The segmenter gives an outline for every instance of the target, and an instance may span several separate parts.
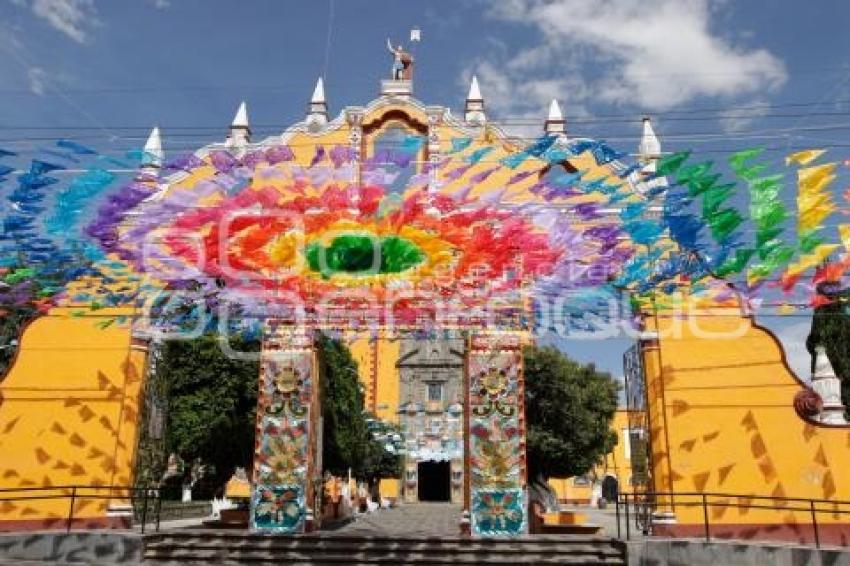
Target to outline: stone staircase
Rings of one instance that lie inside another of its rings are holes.
[[[378,564],[449,564],[456,565],[501,564],[549,564],[626,565],[626,547],[623,542],[608,538],[588,536],[536,535],[505,539],[474,539],[459,537],[363,535],[335,534],[331,532],[291,536],[273,536],[234,531],[177,530],[147,535],[145,539],[143,564],[185,564],[189,563],[228,564],[278,563],[287,565]]]

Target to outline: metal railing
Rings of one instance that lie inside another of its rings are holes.
[[[71,532],[75,517],[79,520],[93,518],[74,516],[80,501],[91,500],[124,500],[130,502],[130,513],[131,525],[139,524],[143,534],[148,522],[153,522],[158,533],[160,525],[161,498],[159,488],[151,488],[123,486],[75,485],[63,486],[4,488],[0,490],[0,502],[12,502],[46,500],[68,500],[69,502],[65,523],[66,532]]]
[[[723,493],[685,492],[647,492],[645,493],[622,493],[615,499],[617,531],[617,537],[622,538],[623,531],[621,523],[625,526],[625,540],[631,540],[632,519],[635,529],[647,536],[652,533],[655,513],[659,508],[672,509],[699,507],[702,511],[702,536],[706,542],[720,538],[726,539],[735,537],[712,534],[712,526],[709,516],[709,510],[716,508],[734,508],[752,510],[756,509],[803,513],[807,515],[813,532],[813,541],[798,541],[804,544],[814,544],[815,548],[820,548],[822,523],[818,520],[818,515],[829,514],[836,516],[850,514],[850,501]],[[802,523],[783,523],[798,528]],[[764,525],[782,525],[782,522],[771,522]],[[723,527],[723,523],[716,523],[715,528],[719,529]],[[767,540],[788,540],[767,538]]]

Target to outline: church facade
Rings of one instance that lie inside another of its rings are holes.
[[[403,498],[405,502],[430,501],[449,501],[460,504],[463,498],[463,399],[465,345],[462,340],[403,340],[397,364],[401,404],[398,409],[399,420],[406,441],[402,483]]]

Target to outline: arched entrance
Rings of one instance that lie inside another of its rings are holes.
[[[602,496],[606,501],[611,502],[616,501],[619,491],[618,480],[613,476],[607,475],[602,482]]]
[[[449,461],[420,461],[417,466],[418,476],[418,500],[421,502],[447,502],[451,501],[451,481],[450,474],[451,470]]]

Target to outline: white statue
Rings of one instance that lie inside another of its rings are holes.
[[[413,58],[411,54],[405,51],[401,45],[394,48],[388,37],[387,40],[387,48],[393,56],[392,75],[393,80],[412,80],[413,68]]]

